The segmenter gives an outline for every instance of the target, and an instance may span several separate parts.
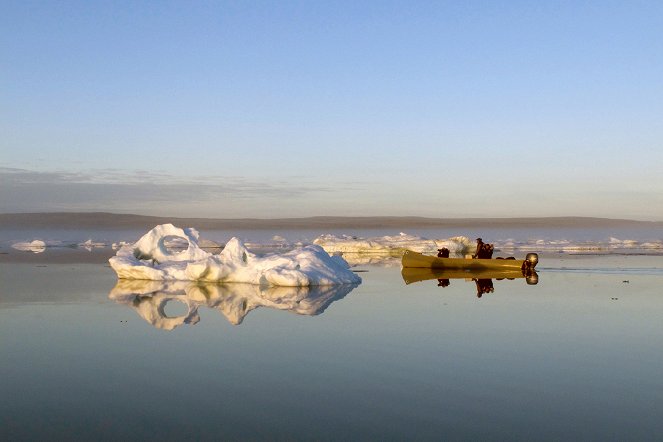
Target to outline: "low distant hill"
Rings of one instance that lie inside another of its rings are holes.
[[[641,227],[646,228],[663,227],[663,222],[659,222],[587,217],[539,217],[517,218],[438,218],[385,216],[375,217],[355,217],[321,216],[302,218],[257,219],[253,218],[236,219],[186,218],[148,216],[128,214],[118,214],[99,212],[84,212],[80,213],[58,212],[56,213],[24,213],[0,214],[0,229],[62,228],[67,229],[127,229],[134,228],[147,229],[159,224],[170,223],[180,226],[191,226],[201,229],[255,229],[278,228],[282,229],[359,228],[404,228],[408,227],[425,228],[484,228],[583,227],[587,228],[614,227]]]

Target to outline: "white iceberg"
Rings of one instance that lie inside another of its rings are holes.
[[[406,249],[427,254],[436,254],[439,248],[448,248],[452,255],[462,256],[467,253],[471,253],[477,248],[473,241],[463,235],[446,239],[429,239],[400,232],[399,235],[370,238],[364,238],[346,235],[338,236],[329,234],[320,236],[314,240],[314,244],[321,245],[329,254],[338,252],[345,253],[384,255],[401,255]]]
[[[120,279],[160,280],[165,281],[196,281],[234,283],[245,283],[269,286],[317,286],[341,284],[356,284],[361,282],[361,278],[350,270],[347,262],[337,256],[331,256],[319,246],[311,245],[295,249],[286,253],[261,256],[249,252],[239,238],[233,238],[227,243],[220,254],[214,255],[202,249],[199,245],[199,233],[193,228],[181,229],[169,224],[157,226],[132,245],[125,245],[108,261]],[[167,243],[175,238],[181,238],[188,243],[187,249],[175,252],[168,249]]]

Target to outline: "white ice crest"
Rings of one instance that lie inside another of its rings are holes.
[[[319,246],[311,245],[295,249],[286,253],[258,256],[250,252],[238,238],[232,238],[226,245],[220,254],[214,255],[202,249],[199,244],[199,234],[194,228],[182,229],[169,224],[158,225],[132,245],[125,245],[108,261],[120,279],[199,281],[245,283],[272,286],[310,286],[344,284],[355,284],[361,282],[361,278],[351,271],[347,263],[341,258],[331,256]],[[168,242],[175,239],[186,242],[186,249],[178,252],[169,250]]]
[[[401,232],[399,235],[367,238],[346,235],[338,236],[329,234],[320,236],[314,240],[314,244],[318,244],[330,253],[340,252],[345,253],[361,254],[384,255],[388,256],[401,255],[406,249],[422,253],[435,254],[439,248],[448,248],[453,255],[462,255],[475,249],[475,242],[464,236],[460,236],[443,239],[429,239]]]

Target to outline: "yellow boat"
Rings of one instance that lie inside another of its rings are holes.
[[[533,270],[538,262],[538,255],[535,253],[528,253],[525,260],[509,259],[483,259],[461,258],[443,258],[426,255],[408,250],[405,250],[402,260],[402,268],[454,269],[460,270],[483,271],[495,270],[498,271],[506,271],[511,270],[524,272],[529,270]]]

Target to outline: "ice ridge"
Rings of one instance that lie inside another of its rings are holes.
[[[361,278],[349,269],[349,265],[340,256],[331,256],[321,247],[315,244],[302,247],[284,253],[259,256],[248,251],[242,241],[237,238],[232,238],[218,255],[214,255],[202,249],[199,244],[199,234],[194,228],[182,229],[170,224],[163,224],[155,227],[132,245],[125,245],[108,261],[120,279],[197,281],[245,283],[269,286],[319,286],[341,284],[356,284],[361,282]],[[175,238],[185,241],[189,246],[184,250],[175,253],[168,248],[167,243]]]

